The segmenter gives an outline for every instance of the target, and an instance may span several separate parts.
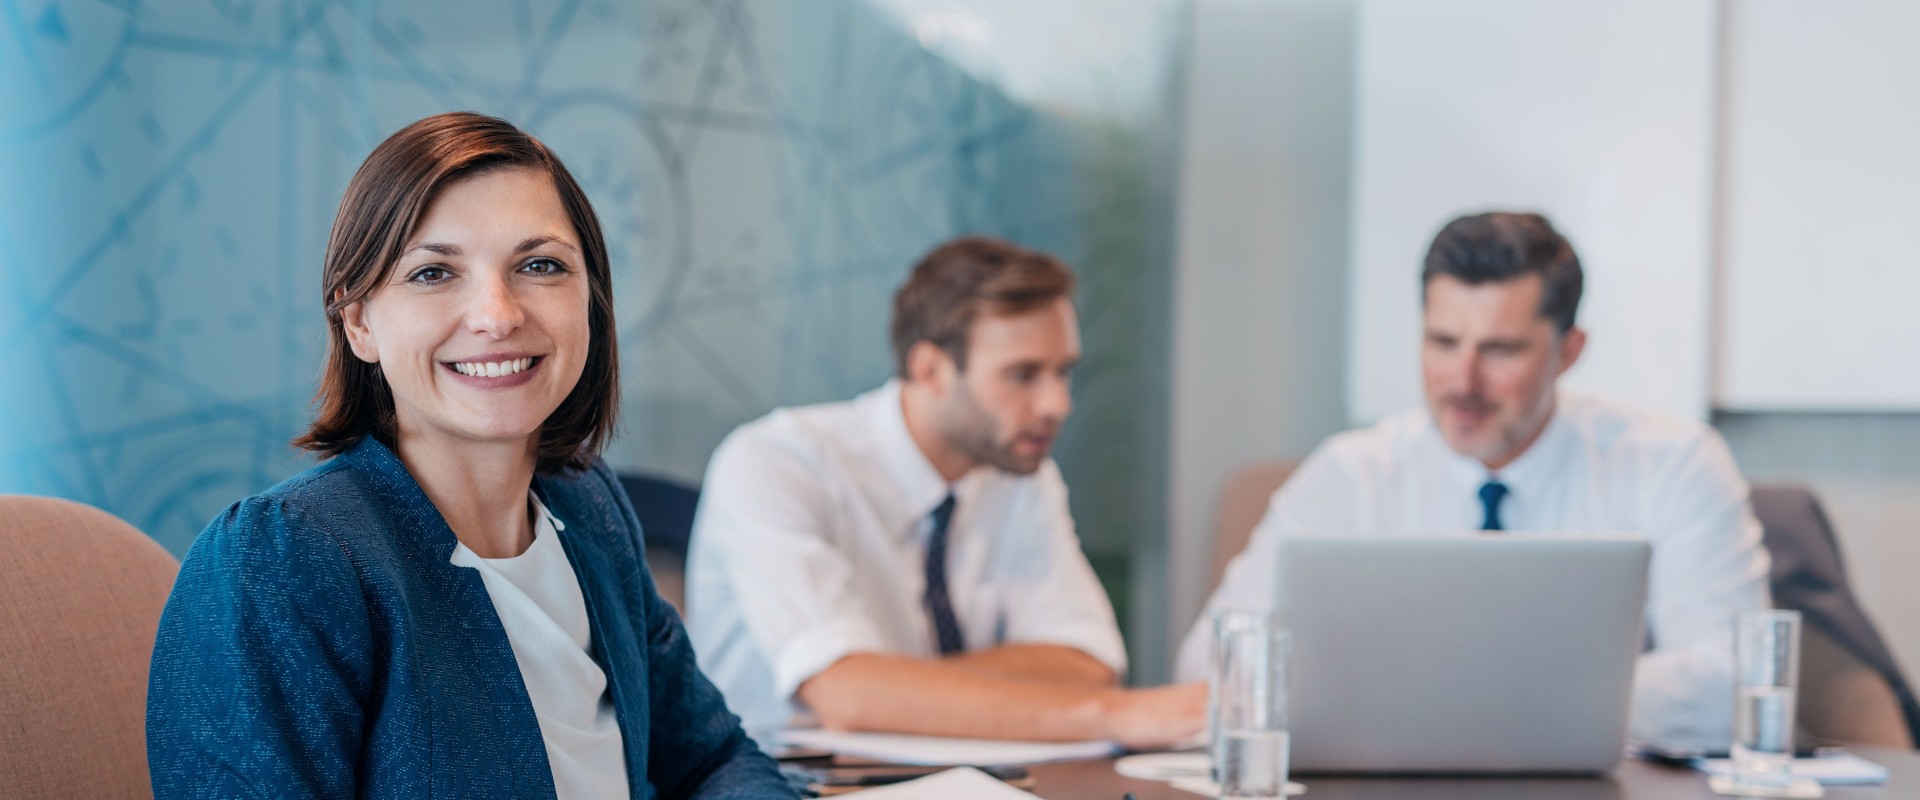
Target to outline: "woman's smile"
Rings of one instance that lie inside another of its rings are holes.
[[[483,356],[455,362],[441,362],[441,366],[463,385],[489,389],[508,388],[520,386],[534,379],[539,366],[544,361],[544,356],[507,354]]]

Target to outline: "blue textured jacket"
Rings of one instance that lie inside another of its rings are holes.
[[[350,451],[230,508],[200,535],[185,559],[159,627],[148,690],[147,745],[157,797],[553,798],[555,792],[540,730],[507,638],[478,572],[449,563],[457,539],[416,482],[388,447],[368,436]],[[598,463],[591,471],[535,479],[535,492],[567,527],[562,542],[580,583],[591,625],[593,656],[605,671],[624,743],[632,797],[793,798],[773,763],[753,746],[713,685],[699,672],[679,617],[659,596],[643,562],[635,513],[609,469]]]

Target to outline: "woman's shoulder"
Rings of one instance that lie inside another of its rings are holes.
[[[329,560],[342,554],[336,534],[342,520],[353,516],[354,509],[367,507],[373,501],[366,479],[337,457],[299,473],[266,490],[232,503],[203,530],[188,553],[187,562],[207,557],[231,565],[235,562],[261,568],[292,568],[319,559]]]
[[[207,697],[224,698],[234,712],[278,701],[260,694],[260,681],[306,681],[329,671],[350,682],[356,697],[365,697],[375,638],[363,561],[340,544],[347,531],[328,509],[358,491],[349,471],[330,461],[230,505],[203,530],[184,558],[156,635],[153,668],[156,687],[168,687],[150,707],[181,715],[181,703],[205,704]]]

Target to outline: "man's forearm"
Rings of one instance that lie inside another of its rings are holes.
[[[965,667],[982,674],[997,677],[1093,687],[1112,687],[1118,678],[1111,669],[1083,651],[1062,645],[1019,643],[964,653],[943,659],[944,663]]]
[[[1004,677],[941,661],[880,654],[855,654],[844,658],[801,686],[799,695],[824,725],[830,728],[989,738],[1010,738],[1057,741],[1107,738],[1102,705],[1119,690]]]
[[[967,737],[1062,741],[1111,738],[1130,746],[1155,746],[1173,743],[1202,729],[1205,717],[1206,686],[1199,684],[1132,690],[1111,686],[1091,686],[997,676],[945,661],[884,654],[854,654],[843,658],[799,687],[799,697],[828,728]]]

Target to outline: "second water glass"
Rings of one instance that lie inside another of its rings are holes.
[[[1792,783],[1792,770],[1801,614],[1795,610],[1744,611],[1736,621],[1735,661],[1737,690],[1731,755],[1732,777],[1737,786],[1784,787]]]
[[[1290,638],[1281,627],[1278,615],[1271,612],[1224,612],[1215,618],[1215,657],[1210,696],[1211,750],[1221,799],[1238,800],[1245,798],[1278,798],[1284,795],[1288,773],[1288,661]]]

